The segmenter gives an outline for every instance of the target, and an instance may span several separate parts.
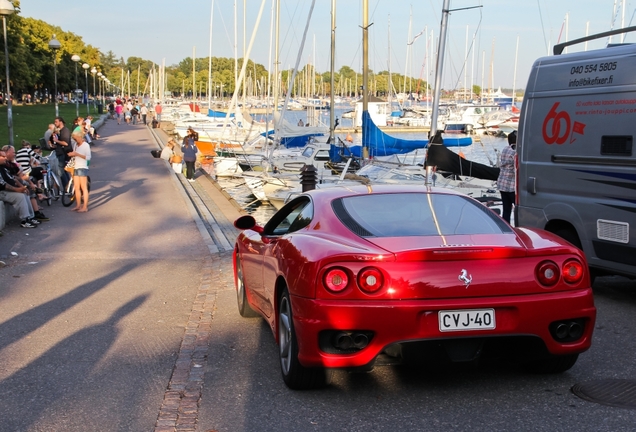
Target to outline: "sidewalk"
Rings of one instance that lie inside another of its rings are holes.
[[[23,229],[15,222],[8,223],[0,240],[0,259],[8,264],[0,272],[0,413],[6,430],[115,430],[148,431],[161,426],[157,421],[160,410],[164,422],[173,416],[175,394],[165,393],[171,378],[177,389],[186,367],[207,349],[205,335],[209,335],[213,297],[205,293],[210,284],[213,259],[190,214],[166,164],[149,154],[156,146],[146,126],[120,124],[110,119],[99,131],[102,138],[92,147],[93,157],[90,169],[92,187],[88,213],[76,213],[56,202],[42,209],[51,220],[34,229]],[[177,397],[192,398],[194,387],[185,386]]]

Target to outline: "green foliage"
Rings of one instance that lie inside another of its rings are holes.
[[[77,86],[83,90],[86,85],[86,76],[82,64],[87,63],[90,68],[94,67],[113,83],[119,87],[124,80],[124,90],[135,94],[139,85],[139,93],[148,93],[151,73],[158,73],[159,68],[154,62],[139,57],[119,58],[111,50],[103,54],[98,48],[85,44],[81,37],[40,20],[20,16],[19,1],[13,1],[17,12],[7,18],[7,29],[11,91],[16,101],[23,94],[32,94],[36,91],[53,95],[55,86],[55,64],[57,64],[57,88],[59,93],[71,93]],[[166,88],[175,94],[212,91],[218,95],[222,92],[226,98],[235,91],[235,60],[231,58],[212,57],[212,83],[208,83],[209,57],[194,59],[195,76],[193,81],[193,58],[189,57],[175,65],[166,67]],[[298,72],[295,83],[289,83],[293,70],[282,70],[280,74],[282,92],[291,87],[294,96],[307,95],[312,92],[326,95],[331,92],[331,77],[329,72],[318,74],[310,64]],[[362,83],[362,75],[347,66],[342,66],[335,76],[335,91],[357,93]],[[249,60],[246,69],[246,88],[248,92],[265,91],[264,85],[270,77],[266,67]],[[379,95],[387,95],[390,89],[387,71],[374,75],[370,72],[369,90]],[[408,78],[401,75],[392,74],[392,86],[399,92]],[[409,85],[412,90],[425,90],[428,83],[412,78]],[[61,48],[54,53],[48,46],[54,36],[60,42]],[[82,59],[76,64],[70,58],[76,53]],[[92,77],[88,77],[89,94],[93,92]],[[4,70],[4,56],[0,55],[0,70]],[[238,70],[242,67],[243,59],[238,59]],[[4,48],[4,40],[0,40],[0,49]],[[0,94],[5,86],[0,83]]]

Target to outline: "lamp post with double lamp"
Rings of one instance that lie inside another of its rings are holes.
[[[88,95],[88,80],[87,75],[89,67],[90,69],[90,65],[86,63],[85,63],[81,65],[83,66],[82,67],[85,71],[85,91],[84,95],[86,102],[86,106],[87,116],[91,113],[89,112]]]
[[[79,92],[78,85],[78,77],[77,64],[81,59],[79,55],[75,54],[71,57],[71,60],[75,62],[75,88],[74,92],[76,105],[76,117],[79,117],[79,109],[78,90]]]
[[[55,112],[55,116],[59,118],[59,113],[57,93],[57,52],[61,47],[60,42],[56,39],[54,34],[52,38],[49,43],[49,49],[53,50],[54,56],[54,78],[55,90],[54,94]]]
[[[9,145],[13,146],[14,144],[12,113],[12,100],[10,92],[9,60],[7,38],[6,17],[14,13],[14,5],[8,0],[0,0],[0,15],[2,15],[3,25],[5,58],[6,80],[7,110],[7,116],[9,139]]]

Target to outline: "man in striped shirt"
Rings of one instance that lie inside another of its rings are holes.
[[[41,186],[40,182],[43,182],[43,176],[42,167],[38,166],[39,164],[37,156],[30,143],[23,139],[21,143],[22,148],[15,153],[15,162],[20,165],[20,167],[23,173],[33,178],[38,186]]]
[[[31,147],[31,145],[27,140],[22,140],[20,150],[17,151],[15,157],[15,161],[20,165],[23,172],[28,175],[31,175],[32,165],[35,158],[35,154]]]

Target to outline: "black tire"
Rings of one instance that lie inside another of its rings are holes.
[[[302,390],[318,388],[322,387],[328,384],[331,372],[323,368],[307,368],[301,365],[298,359],[298,348],[296,336],[294,328],[292,309],[288,290],[285,287],[281,292],[278,304],[278,325],[279,353],[282,376],[285,383],[289,388],[296,390]]]
[[[577,361],[579,354],[569,354],[571,355],[555,356],[550,356],[550,357],[532,361],[526,365],[526,370],[531,373],[540,374],[555,374],[564,372],[572,368]]]
[[[65,207],[69,207],[73,203],[75,199],[74,190],[74,186],[68,189],[68,191],[64,191],[61,198],[63,206]]]
[[[571,229],[566,228],[562,228],[554,231],[553,233],[569,242],[573,245],[582,250],[582,245],[580,240],[576,232],[573,228]]]
[[[57,184],[54,180],[51,186],[49,191],[55,201],[59,200],[60,196],[61,186]]]
[[[248,303],[244,284],[242,267],[239,254],[236,252],[236,266],[237,270],[236,281],[237,303],[239,312],[241,316],[247,318],[251,318],[260,316]]]

